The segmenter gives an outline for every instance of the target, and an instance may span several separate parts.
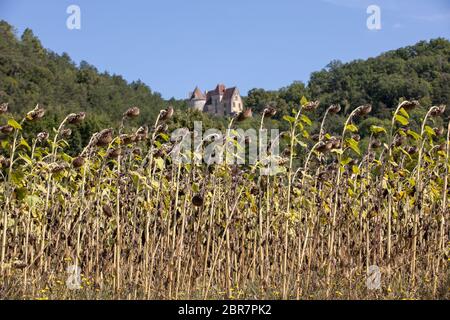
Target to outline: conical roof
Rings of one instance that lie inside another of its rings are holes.
[[[198,87],[198,85],[193,92],[190,98],[192,101],[192,99],[196,99],[200,100],[201,99],[206,100],[206,97],[205,96]]]

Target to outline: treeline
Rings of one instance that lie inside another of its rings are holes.
[[[303,95],[309,99],[320,100],[321,104],[319,111],[324,111],[330,104],[340,104],[343,110],[334,121],[330,121],[329,130],[339,133],[342,119],[358,106],[370,103],[373,107],[371,116],[364,121],[363,128],[368,128],[372,124],[382,122],[392,117],[393,110],[402,99],[418,100],[424,108],[415,114],[416,119],[421,117],[425,109],[433,105],[447,104],[450,97],[450,42],[442,37],[428,41],[422,41],[414,45],[387,52],[377,57],[364,60],[356,60],[349,63],[343,63],[339,61],[333,61],[322,70],[311,74],[310,83],[295,82],[287,87],[274,91],[269,91],[262,89],[254,89],[250,91],[246,100],[246,106],[260,112],[268,104],[273,104],[281,111],[278,116],[279,120],[292,109],[300,100]],[[318,116],[324,113],[318,112]],[[447,109],[447,116],[450,114]]]
[[[95,67],[85,62],[76,65],[66,53],[60,55],[44,48],[32,31],[27,28],[19,38],[13,27],[4,21],[0,21],[0,103],[7,102],[11,111],[17,115],[26,113],[38,103],[46,108],[47,114],[44,121],[32,125],[32,134],[42,130],[51,131],[68,113],[83,111],[88,113],[87,119],[71,137],[72,152],[76,153],[86,144],[92,133],[106,127],[117,127],[124,110],[131,106],[139,106],[142,115],[136,120],[136,126],[153,124],[159,111],[170,104],[179,110],[169,124],[169,129],[182,126],[192,127],[194,121],[203,121],[205,127],[226,128],[227,119],[217,118],[187,109],[185,101],[172,99],[168,102],[141,81],[128,82],[119,75],[99,72]],[[364,136],[371,124],[381,124],[391,117],[392,110],[401,99],[418,99],[424,108],[436,104],[447,104],[450,97],[450,42],[442,38],[433,40],[420,42],[415,45],[388,52],[377,57],[345,63],[333,61],[323,70],[312,73],[309,83],[295,82],[288,86],[275,91],[252,89],[245,98],[245,107],[253,109],[254,118],[242,124],[243,128],[258,125],[260,112],[268,105],[274,106],[278,112],[274,119],[267,120],[267,127],[287,128],[287,123],[281,119],[298,105],[302,97],[321,101],[320,110],[310,117],[316,121],[330,104],[339,103],[343,110],[327,123],[327,130],[338,134],[343,118],[353,109],[368,102],[373,105],[373,114],[362,123],[360,132]],[[420,110],[413,115],[412,124],[423,115]]]
[[[18,39],[14,28],[5,21],[0,21],[0,103],[9,103],[9,110],[16,115],[23,115],[38,103],[46,109],[46,115],[42,122],[35,124],[31,131],[32,135],[41,130],[51,131],[68,113],[84,111],[88,114],[87,120],[77,129],[73,131],[70,144],[75,146],[73,152],[79,151],[88,140],[92,133],[102,128],[116,126],[125,110],[129,107],[135,105],[140,107],[141,115],[135,125],[137,126],[153,122],[160,109],[166,108],[169,103],[182,108],[183,103],[176,101],[165,101],[159,93],[154,92],[146,85],[140,81],[129,83],[119,75],[112,75],[106,72],[100,73],[94,66],[82,61],[78,67],[66,53],[59,55],[44,48],[39,40],[30,29],[26,29]]]

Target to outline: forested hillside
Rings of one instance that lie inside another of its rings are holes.
[[[327,67],[320,71],[312,73],[309,83],[306,85],[300,82],[295,82],[289,86],[276,91],[267,91],[263,89],[254,89],[249,92],[246,104],[256,110],[262,110],[266,104],[271,103],[277,106],[286,113],[300,100],[303,95],[311,99],[320,100],[322,111],[331,104],[340,103],[344,111],[336,118],[343,117],[356,107],[370,102],[373,106],[371,117],[364,121],[368,124],[392,117],[392,109],[396,107],[400,99],[418,99],[422,106],[428,107],[432,105],[447,104],[450,97],[450,41],[441,38],[429,41],[421,41],[415,45],[387,52],[377,57],[366,60],[356,60],[345,64],[339,61],[333,61]],[[339,118],[333,123],[342,123]],[[324,113],[318,111],[319,115]]]
[[[0,21],[0,101],[9,103],[11,112],[21,114],[32,108],[38,103],[50,111],[44,121],[37,124],[32,132],[45,129],[50,130],[69,112],[86,111],[89,116],[80,129],[75,132],[71,142],[78,151],[94,131],[107,126],[116,126],[124,110],[133,105],[140,106],[142,116],[136,122],[136,126],[153,122],[160,109],[172,104],[177,109],[186,108],[185,102],[175,100],[165,101],[160,94],[152,91],[149,86],[140,81],[129,83],[119,75],[99,72],[95,67],[85,62],[76,65],[67,54],[59,55],[45,48],[29,28],[19,37],[8,22]],[[251,89],[245,100],[246,108],[252,108],[255,119],[244,124],[246,128],[258,123],[259,114],[268,103],[278,108],[278,113],[268,126],[286,128],[287,124],[280,120],[284,115],[289,114],[302,97],[322,101],[319,110],[312,118],[320,118],[323,110],[332,103],[340,103],[343,111],[338,115],[334,115],[336,121],[330,121],[329,130],[339,132],[344,116],[357,106],[367,103],[373,104],[372,116],[365,120],[361,127],[363,136],[370,124],[379,123],[390,117],[392,110],[398,103],[400,99],[418,99],[424,107],[428,107],[433,104],[447,104],[450,97],[450,41],[440,38],[385,53],[375,58],[344,63],[334,61],[321,71],[312,73],[309,83],[295,82],[288,86],[275,91],[269,91],[262,89]],[[212,118],[204,114],[190,111],[188,118],[184,110],[182,115],[175,115],[170,127],[191,126],[194,120],[203,120],[205,127],[224,127],[224,119]],[[422,114],[419,110],[414,117],[419,118]],[[198,79],[192,79],[193,85]]]

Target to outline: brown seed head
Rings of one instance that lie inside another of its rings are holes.
[[[112,217],[113,213],[111,207],[109,205],[105,204],[102,206],[102,210],[104,214],[108,217]]]
[[[277,111],[275,108],[268,106],[270,107],[266,107],[263,111],[264,116],[267,117],[272,117],[276,115]]]
[[[194,197],[192,199],[192,204],[197,207],[198,207],[202,206],[204,201],[203,199],[204,198],[199,195],[194,195]]]
[[[167,132],[168,128],[168,125],[166,124],[161,124],[156,128],[155,132],[158,133],[163,133]],[[148,128],[147,131],[148,133]]]
[[[358,108],[356,114],[358,116],[364,116],[368,114],[372,111],[372,105],[370,104],[365,104],[367,105],[363,105],[359,107]]]
[[[3,114],[7,112],[8,110],[8,103],[2,103],[0,106],[0,114]]]
[[[309,102],[305,105],[303,107],[304,110],[307,111],[313,111],[317,109],[320,104],[320,102],[318,99],[317,101],[313,101]]]
[[[44,132],[46,131],[38,133],[37,138],[39,142],[43,142],[47,140],[49,137],[49,136],[48,132]]]
[[[54,174],[59,173],[65,170],[67,166],[67,165],[63,163],[59,164],[58,163],[54,163],[50,165],[50,172]]]
[[[65,138],[67,138],[71,136],[72,132],[73,131],[69,128],[64,128],[66,129],[62,129],[61,132],[61,136]]]
[[[30,111],[27,115],[27,120],[32,121],[34,121],[42,118],[45,114],[45,109],[42,108],[37,105],[34,110]]]
[[[237,118],[235,119],[239,122],[241,122],[252,117],[252,110],[253,109],[249,108],[244,111],[238,114]]]
[[[163,121],[169,120],[173,116],[174,112],[174,110],[172,106],[170,106],[166,109],[161,111],[161,113],[160,120]]]
[[[108,159],[114,159],[118,158],[121,154],[122,152],[120,148],[114,148],[116,149],[112,149],[108,150],[107,155],[106,155]]]
[[[336,114],[340,112],[341,108],[342,107],[338,104],[336,105],[331,105],[328,110],[329,110],[329,113],[334,114]]]
[[[433,128],[433,130],[438,137],[444,135],[444,131],[445,132],[443,127],[437,127]]]
[[[146,139],[147,139],[149,130],[147,126],[142,126],[137,130],[135,134],[136,136],[136,141],[142,141]]]
[[[0,168],[6,168],[10,166],[10,160],[4,157],[5,156],[0,156]]]
[[[142,149],[138,148],[134,148],[132,152],[135,156],[139,156],[142,155]]]
[[[444,114],[446,107],[445,105],[442,105],[438,106],[434,106],[430,112],[430,114],[432,117],[436,117],[441,116]]]
[[[327,142],[322,141],[317,145],[316,150],[317,151],[321,153],[324,153],[332,149],[333,147],[333,143],[331,141],[327,141]]]
[[[340,138],[333,136],[327,141],[331,143],[332,143],[332,149],[339,149],[341,145],[341,141]]]
[[[136,136],[135,135],[123,134],[119,136],[121,137],[120,138],[121,144],[126,145],[130,144],[136,141]]]
[[[113,131],[112,129],[104,129],[98,133],[96,140],[97,140],[96,143],[97,146],[107,146],[112,140],[113,139],[112,135]]]
[[[139,116],[140,112],[140,109],[137,107],[131,107],[133,108],[129,108],[123,115],[125,117],[133,118]]]
[[[381,147],[382,145],[382,143],[378,140],[374,140],[371,144],[371,148],[376,149]]]
[[[409,101],[407,100],[400,103],[399,107],[405,109],[407,111],[409,111],[415,108],[420,106],[420,103],[416,100]]]
[[[416,153],[417,153],[418,149],[416,146],[412,146],[407,149],[408,154],[412,155]]]
[[[9,134],[13,132],[14,130],[14,128],[13,127],[9,125],[4,125],[6,126],[2,126],[1,125],[0,130],[3,134]]]
[[[83,166],[85,162],[85,158],[81,156],[77,156],[79,157],[74,158],[72,162],[73,167],[75,168],[79,168]]]
[[[85,119],[86,115],[86,113],[85,112],[81,112],[77,114],[72,114],[68,116],[67,122],[70,124],[79,124]]]

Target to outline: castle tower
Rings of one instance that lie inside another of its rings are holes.
[[[197,86],[192,93],[190,95],[188,102],[188,106],[197,110],[202,111],[204,110],[204,108],[206,101],[206,97]]]

